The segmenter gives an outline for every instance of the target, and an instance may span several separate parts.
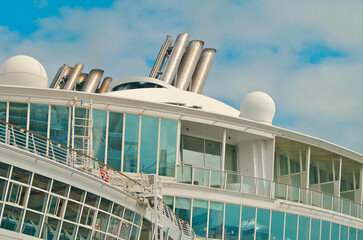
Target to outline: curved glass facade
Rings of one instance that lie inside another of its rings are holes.
[[[363,239],[363,229],[358,229],[344,225],[302,215],[298,215],[290,213],[255,207],[242,205],[237,205],[220,202],[174,196],[164,196],[163,198],[170,208],[175,210],[176,215],[191,223],[198,238],[203,239],[207,238],[211,239],[246,240],[329,240],[359,240]]]
[[[2,163],[0,163],[0,211],[1,223],[0,228],[24,234],[43,239],[66,239],[70,240],[77,239],[81,240],[92,239],[127,239],[131,240],[138,239],[140,233],[143,220],[141,216],[133,211],[107,199],[75,187],[41,175],[13,166]]]

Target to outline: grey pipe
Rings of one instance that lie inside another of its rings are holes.
[[[81,63],[77,63],[74,67],[73,70],[70,75],[63,89],[64,90],[74,90],[75,86],[77,82],[78,78],[82,71],[84,66],[85,65]]]
[[[104,71],[99,69],[92,69],[88,75],[87,79],[86,79],[81,91],[89,93],[94,93],[96,90],[101,80]]]
[[[161,80],[171,85],[173,81],[177,72],[180,62],[186,49],[187,44],[189,40],[189,34],[179,34],[174,44],[173,49],[167,62],[163,72],[160,79]]]
[[[177,80],[177,88],[184,90],[186,90],[189,86],[194,72],[202,51],[204,44],[204,42],[199,40],[194,40],[189,42],[188,46],[180,64],[178,71]]]
[[[211,48],[207,48],[203,50],[203,51],[196,67],[192,78],[191,91],[197,93],[201,93],[210,69],[216,53],[216,49]]]
[[[112,78],[110,77],[105,77],[103,80],[103,81],[98,91],[98,93],[104,93],[108,91],[110,83],[112,82]]]

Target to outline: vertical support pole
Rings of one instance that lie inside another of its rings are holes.
[[[311,146],[308,146],[308,147],[306,155],[306,167],[305,165],[307,174],[306,181],[306,188],[309,188],[310,182],[310,172],[311,156]]]
[[[178,178],[177,174],[178,172],[178,164],[182,165],[181,164],[181,159],[180,155],[181,149],[181,140],[182,142],[181,135],[181,121],[179,118],[177,124],[177,128],[176,151],[175,168],[175,176],[177,180]]]
[[[359,184],[360,192],[360,203],[363,204],[363,164],[360,169],[360,180]]]
[[[47,132],[47,138],[50,139],[50,135],[51,119],[51,105],[49,105],[48,113],[48,117]],[[49,156],[49,146],[50,142],[47,140],[46,152],[46,156]]]
[[[158,133],[157,148],[157,155],[156,170],[156,174],[159,175],[159,169],[160,153],[160,143],[161,127],[161,118],[157,119],[159,120],[158,123]]]
[[[28,101],[27,108],[27,117],[26,130],[29,130],[30,122],[30,104]],[[29,146],[29,134],[27,131],[26,136],[26,148],[30,147]]]
[[[222,146],[221,161],[221,169],[223,173],[225,170],[225,160],[226,144],[226,129],[224,129],[223,132]]]
[[[122,134],[122,141],[121,146],[122,144],[121,151],[121,168],[120,168],[123,173],[124,159],[124,147],[125,137],[125,133],[126,117],[126,113],[123,114],[123,119]]]
[[[342,157],[340,157],[340,161],[339,174],[338,190],[338,197],[340,197],[341,187],[342,172]]]
[[[137,173],[139,173],[140,165],[140,156],[141,140],[141,133],[142,121],[142,117],[143,116],[139,115],[139,127],[138,131],[139,129],[138,134],[138,148],[137,153],[138,151],[137,160]]]
[[[107,160],[108,152],[108,143],[109,127],[109,111],[106,111],[106,128],[105,143],[105,155],[104,159],[105,158],[104,162],[107,166],[108,164]]]

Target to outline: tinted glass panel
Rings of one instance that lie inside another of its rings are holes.
[[[138,147],[139,127],[139,116],[130,114],[126,114],[125,130],[124,151],[124,162],[123,171],[128,172],[137,172]]]
[[[87,204],[91,206],[96,207],[98,206],[98,202],[99,198],[98,196],[93,194],[89,192],[88,191],[86,196],[85,203],[86,204]]]
[[[73,199],[74,200],[81,202],[83,201],[84,194],[85,194],[84,190],[82,190],[78,188],[72,186],[70,191],[69,198]]]
[[[66,196],[67,195],[68,185],[64,183],[60,182],[56,180],[53,181],[52,192],[54,193],[62,196]]]
[[[55,240],[59,238],[57,237],[59,232],[60,220],[55,219],[50,217],[45,217],[45,219],[42,232],[42,239]]]
[[[225,235],[225,239],[232,240],[237,240],[238,238],[240,218],[240,206],[238,205],[230,204],[226,204],[225,215],[225,231],[224,229]]]
[[[175,200],[175,212],[178,217],[188,222],[190,222],[191,199],[176,197]]]
[[[221,155],[220,151],[221,149],[220,145],[222,145],[218,142],[213,141],[209,140],[205,140],[205,166],[209,168],[220,169],[221,167]]]
[[[23,211],[23,209],[7,205],[5,205],[5,209],[4,210],[2,219],[1,224],[1,228],[2,228],[13,231],[18,232],[20,231],[21,220]]]
[[[299,226],[298,239],[301,240],[309,240],[309,234],[310,222],[310,218],[302,216],[299,216]]]
[[[5,102],[0,102],[0,120],[7,122],[6,121],[7,107],[7,103]],[[5,129],[0,127],[0,142],[5,141]],[[5,124],[1,123],[0,122],[0,126],[5,126]]]
[[[177,121],[162,119],[161,118],[160,141],[159,166],[159,175],[166,176],[175,177],[175,167],[176,151],[177,129]]]
[[[42,216],[39,214],[29,211],[27,211],[25,216],[22,229],[22,233],[25,234],[36,237],[38,237],[40,233],[40,231]]]
[[[76,230],[76,225],[67,222],[63,222],[60,234],[59,239],[70,240],[74,239]]]
[[[204,160],[204,139],[197,138],[189,136],[183,135],[182,148],[182,162],[188,164],[203,166],[205,165]]]
[[[33,189],[32,189],[30,193],[28,204],[28,208],[30,208],[37,211],[43,212],[45,209],[46,202],[48,194],[39,190]]]
[[[105,161],[105,141],[106,133],[107,115],[107,111],[93,110],[93,142],[94,158],[104,163]]]
[[[0,161],[0,176],[5,177],[7,178],[9,175],[10,170],[10,166],[8,164],[2,163]]]
[[[224,205],[223,203],[210,201],[209,223],[209,229],[208,234],[209,238],[214,238],[218,239],[222,238],[223,224],[223,219]]]
[[[257,208],[257,214],[256,233],[256,240],[268,240],[269,238],[269,234],[270,210],[262,209]]]
[[[81,206],[81,205],[72,201],[68,201],[66,209],[64,216],[65,219],[75,222],[77,222],[80,214]]]
[[[54,140],[63,144],[67,146],[68,132],[69,112],[69,107],[59,106],[51,106],[51,118],[50,135],[50,139]]]
[[[242,209],[241,228],[241,233],[242,239],[252,240],[254,239],[255,221],[255,211],[256,209],[252,207],[243,206]]]
[[[30,104],[30,115],[29,130],[36,133],[41,135],[47,137],[48,121],[48,119],[49,105],[34,104]]]
[[[271,240],[274,240],[283,239],[284,221],[284,213],[282,212],[272,211],[271,222]]]
[[[123,113],[109,112],[109,123],[108,144],[107,161],[107,165],[108,165],[119,171],[121,170],[121,152],[122,148],[123,128]]]
[[[109,212],[111,211],[112,203],[113,202],[107,199],[103,198],[102,197],[99,208],[102,210]]]
[[[341,233],[340,240],[348,240],[348,227],[343,225],[341,225]]]
[[[285,238],[285,239],[296,240],[297,234],[297,215],[291,214],[286,213]]]
[[[149,174],[155,174],[156,172],[157,153],[158,135],[158,131],[159,119],[150,117],[142,116],[141,130],[140,151],[140,171]]]
[[[311,240],[319,240],[320,238],[320,220],[315,219],[311,219]]]
[[[30,181],[31,176],[31,172],[28,171],[20,168],[18,168],[14,166],[12,174],[11,179],[24,183],[28,184]]]
[[[26,103],[18,103],[10,102],[9,105],[9,123],[13,124],[19,127],[26,129],[27,127],[27,112],[28,104]]]
[[[340,225],[335,223],[332,223],[331,226],[331,240],[339,240],[340,230]]]
[[[357,229],[353,228],[349,228],[349,240],[356,240],[357,234]]]
[[[48,178],[44,176],[36,174],[34,174],[32,185],[35,187],[40,188],[44,190],[49,190],[50,182],[51,184],[51,179]]]

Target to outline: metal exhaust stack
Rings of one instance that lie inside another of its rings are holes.
[[[177,72],[180,62],[186,49],[187,44],[189,40],[189,34],[179,34],[174,44],[174,46],[169,58],[167,62],[161,77],[160,80],[161,80],[171,85],[173,81]]]
[[[81,63],[77,63],[74,67],[73,70],[70,75],[63,89],[64,90],[74,90],[75,86],[77,82],[78,78],[82,71],[84,66],[85,65]]]
[[[85,73],[81,73],[78,78],[77,80],[76,87],[76,91],[80,91],[83,86],[85,81],[88,76],[89,75]]]
[[[88,75],[87,79],[86,79],[81,91],[89,93],[95,93],[96,90],[101,80],[104,71],[99,69],[92,69]]]
[[[103,81],[100,87],[97,92],[101,94],[102,93],[104,93],[108,91],[110,83],[112,82],[112,78],[110,77],[105,77],[103,80]]]
[[[204,44],[204,42],[199,40],[194,40],[189,42],[188,46],[180,64],[178,71],[177,80],[177,88],[184,90],[187,90],[189,86],[194,72],[202,51]]]
[[[158,55],[151,72],[150,71],[149,77],[153,78],[157,78],[160,73],[167,54],[166,54],[172,43],[172,39],[171,36],[167,35],[166,39],[160,50]]]
[[[203,50],[203,51],[200,58],[193,75],[192,80],[191,88],[191,92],[200,93],[201,93],[210,69],[216,53],[216,49],[211,48],[207,48]]]
[[[69,75],[73,69],[73,68],[68,66],[65,64],[63,64],[63,65],[58,71],[49,87],[49,88],[58,89],[62,89],[65,83],[64,83]]]

